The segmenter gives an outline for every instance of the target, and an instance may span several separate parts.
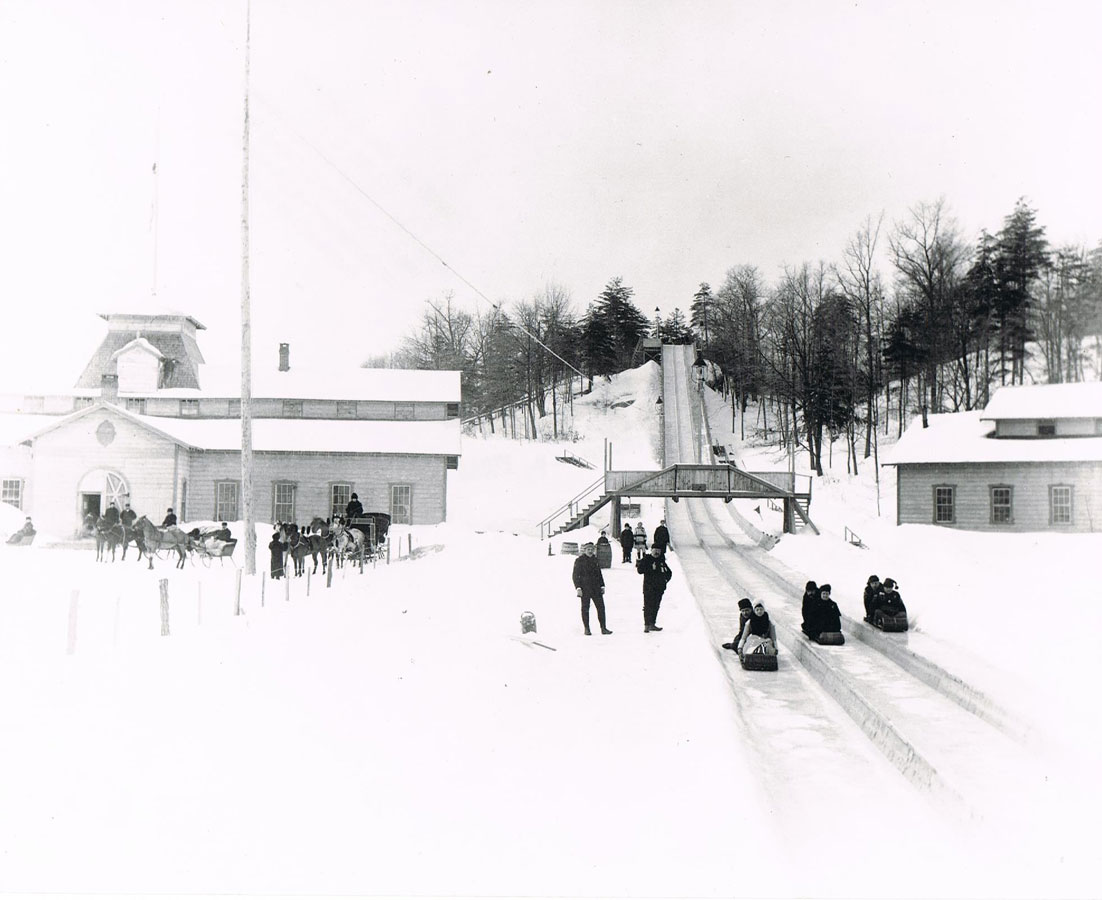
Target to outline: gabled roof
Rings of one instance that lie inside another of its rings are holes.
[[[191,446],[185,441],[171,434],[161,430],[154,424],[143,422],[146,417],[140,417],[120,407],[105,402],[101,400],[71,414],[63,416],[44,416],[40,418],[52,419],[50,423],[23,437],[22,442],[32,441],[46,434],[64,427],[83,418],[99,413],[108,412],[119,416],[153,432],[166,439],[186,447]]]
[[[987,417],[976,411],[962,413],[929,415],[929,428],[922,428],[921,417],[917,417],[896,444],[884,456],[882,465],[927,464],[1061,462],[1102,461],[1102,437],[996,438],[994,426],[982,420]]]
[[[1005,386],[996,391],[981,416],[984,420],[1102,418],[1102,382],[1075,383],[1045,385]]]
[[[140,349],[150,353],[158,359],[163,358],[164,354],[147,340],[141,337],[137,337],[118,349],[111,354],[112,359],[116,360],[121,355],[131,349]]]

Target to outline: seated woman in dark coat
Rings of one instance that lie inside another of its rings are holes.
[[[818,606],[820,594],[816,582],[808,581],[805,586],[805,591],[802,598],[802,619],[801,630],[809,637],[814,637],[811,631],[815,617],[815,610]]]
[[[872,615],[878,610],[889,616],[895,616],[901,613],[906,613],[906,608],[898,591],[898,585],[892,578],[886,578],[883,584],[883,589],[877,596],[869,614],[871,619]]]

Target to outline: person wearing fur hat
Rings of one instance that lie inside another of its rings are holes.
[[[572,576],[577,595],[581,601],[581,614],[585,635],[590,635],[589,614],[591,601],[596,608],[601,633],[606,635],[612,633],[606,626],[606,618],[603,597],[605,586],[602,573],[595,553],[596,549],[594,543],[585,543],[581,553],[575,561]]]
[[[749,598],[743,598],[738,601],[739,617],[738,629],[734,638],[731,642],[722,644],[722,648],[735,651],[740,640],[747,621],[751,616],[752,608],[752,604]]]
[[[801,630],[809,637],[813,637],[809,629],[813,626],[814,612],[819,602],[819,589],[815,581],[808,581],[805,586],[805,591],[802,598],[802,619]]]
[[[872,614],[877,602],[877,598],[883,589],[877,575],[874,574],[869,576],[864,592],[865,622],[872,622]]]
[[[906,612],[906,608],[898,591],[898,584],[891,578],[886,578],[883,584],[883,589],[877,597],[870,612],[870,622],[873,613],[877,610],[883,611],[886,615],[893,616]]]
[[[756,652],[776,653],[776,632],[762,601],[754,602],[751,614],[745,624],[738,644],[736,648],[740,655],[745,655]]]

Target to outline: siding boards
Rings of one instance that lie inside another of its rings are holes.
[[[898,508],[897,519],[899,524],[932,524],[934,485],[955,485],[956,523],[944,526],[975,530],[1010,531],[1102,531],[1102,461],[1099,462],[1061,463],[1053,462],[986,464],[902,464],[898,466]],[[1068,525],[1049,525],[1049,486],[1058,484],[1073,485],[1072,523]],[[1013,523],[995,525],[991,523],[990,486],[1008,485],[1013,488]]]

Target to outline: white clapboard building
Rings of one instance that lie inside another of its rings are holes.
[[[168,312],[104,315],[108,332],[71,390],[6,394],[0,400],[0,472],[4,500],[32,516],[38,529],[61,536],[77,532],[86,514],[98,515],[113,501],[149,515],[157,524],[171,506],[181,522],[196,520],[234,521],[242,518],[240,373],[237,365],[207,365],[200,352],[197,333],[205,327],[188,315]],[[322,371],[292,366],[289,344],[280,344],[265,365],[254,363],[252,378],[253,511],[259,520],[307,523],[315,515],[326,517],[342,512],[354,492],[367,512],[388,512],[395,524],[433,524],[445,521],[447,472],[457,467],[460,453],[460,372],[329,367]]]
[[[983,411],[930,416],[928,429],[916,418],[883,463],[897,468],[897,520],[899,524],[928,524],[975,530],[1012,531],[1102,531],[1102,382],[1000,388]]]

